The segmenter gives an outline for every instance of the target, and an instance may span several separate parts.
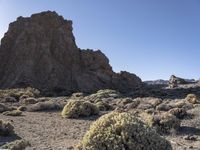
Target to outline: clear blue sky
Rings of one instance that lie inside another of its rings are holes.
[[[74,32],[77,44],[81,48],[100,49],[110,58],[110,63],[113,67],[114,71],[126,70],[134,73],[141,77],[143,80],[156,79],[168,79],[171,74],[174,74],[186,78],[194,78],[198,79],[200,76],[200,0],[116,0],[0,0],[0,38],[7,30],[8,24],[13,21],[19,16],[30,16],[31,14],[47,10],[54,10],[67,19],[73,20]]]

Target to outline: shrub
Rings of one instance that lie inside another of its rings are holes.
[[[170,105],[163,103],[159,104],[156,108],[156,110],[163,111],[169,111],[172,107]]]
[[[28,146],[30,145],[29,142],[28,142],[24,140],[17,140],[15,141],[14,141],[10,143],[4,145],[0,148],[6,149],[13,150],[23,150]]]
[[[18,110],[13,110],[11,111],[7,111],[3,113],[3,115],[10,116],[20,116],[22,113],[22,111]]]
[[[41,102],[38,102],[38,103],[27,106],[27,110],[32,112],[37,111],[41,111],[56,110],[60,110],[62,108],[59,103],[55,102],[51,100],[47,101]]]
[[[89,130],[84,136],[80,146],[75,147],[76,150],[131,150],[135,149],[140,150],[148,149],[171,150],[172,148],[169,142],[163,138],[161,137],[150,128],[136,118],[131,115],[132,114],[126,113],[111,112],[111,113],[105,115],[101,117],[91,125]]]
[[[120,93],[116,92],[118,91],[107,89],[103,90],[101,90],[97,91],[97,93],[89,95],[89,96],[84,97],[84,100],[92,102],[98,102],[100,100],[107,98],[116,98],[120,97]]]
[[[175,102],[172,106],[171,104],[172,108],[181,108],[185,106],[186,104],[187,103],[183,100],[179,100],[181,101]]]
[[[70,98],[73,99],[79,100],[83,99],[85,95],[83,94],[85,93],[79,93],[81,92],[77,93],[73,93]]]
[[[13,97],[18,100],[19,100],[22,95],[27,95],[29,97],[38,97],[40,95],[40,91],[36,89],[29,87],[25,88],[20,88],[14,89],[0,90],[0,97],[1,97],[3,98],[8,96]]]
[[[129,110],[137,108],[140,103],[140,101],[138,100],[134,100],[130,103],[129,103],[125,106],[127,110]]]
[[[95,104],[100,111],[106,111],[111,110],[114,108],[112,106],[107,103],[102,101],[99,101]]]
[[[16,109],[22,111],[26,111],[27,109],[27,107],[23,105],[21,106],[20,106]]]
[[[36,99],[31,97],[32,98],[25,98],[20,100],[20,103],[23,104],[27,105],[32,104],[38,103],[37,102],[37,100]]]
[[[198,97],[194,94],[188,94],[186,98],[185,97],[186,101],[187,101],[192,104],[195,104],[199,102],[199,101]]]
[[[170,113],[180,119],[184,118],[183,117],[187,115],[187,113],[185,109],[181,108],[174,108],[170,110],[169,109],[169,113]]]
[[[14,134],[14,128],[11,124],[10,122],[5,122],[2,120],[0,120],[0,136],[5,136],[9,135]]]
[[[154,127],[158,132],[167,133],[171,132],[169,131],[178,130],[180,127],[180,120],[173,115],[167,112],[165,113],[163,113],[149,117],[149,121],[148,119],[147,123],[150,127]]]
[[[3,100],[4,103],[13,103],[18,102],[14,97],[6,96]]]
[[[0,103],[0,113],[7,111],[9,111],[13,109],[9,107],[8,107],[2,103]]]
[[[70,100],[65,106],[63,109],[62,113],[60,114],[64,117],[69,118],[78,118],[79,116],[88,117],[86,116],[97,115],[99,113],[99,109],[93,104],[89,102],[85,101],[77,100]]]
[[[117,105],[123,106],[132,102],[133,100],[130,98],[124,98],[117,102]]]

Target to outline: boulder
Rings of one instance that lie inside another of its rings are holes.
[[[10,24],[8,29],[1,41],[0,50],[0,89],[11,88],[28,87],[28,86],[39,89],[43,94],[50,95],[56,94],[59,95],[66,95],[75,92],[85,92],[87,93],[96,91],[100,89],[114,89],[122,92],[126,92],[140,87],[142,83],[140,78],[133,74],[124,71],[120,73],[114,73],[111,66],[110,66],[108,58],[99,50],[95,51],[91,50],[83,50],[77,47],[74,36],[72,32],[73,29],[71,20],[66,20],[61,16],[59,16],[56,12],[46,11],[31,16],[26,18],[22,17],[18,17],[16,21]]]

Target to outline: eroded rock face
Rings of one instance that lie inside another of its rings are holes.
[[[1,41],[0,52],[0,88],[26,87],[30,86],[38,89],[45,93],[54,93],[67,94],[78,91],[85,92],[92,92],[101,89],[109,88],[121,91],[125,91],[133,89],[141,85],[141,79],[135,75],[127,72],[122,72],[119,74],[113,72],[108,59],[101,51],[86,50],[82,50],[77,47],[72,31],[72,21],[66,20],[55,12],[46,11],[41,13],[35,14],[28,18],[20,17],[14,22],[9,25],[9,29]]]

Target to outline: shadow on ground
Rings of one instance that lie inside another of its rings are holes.
[[[5,145],[3,144],[9,143],[13,141],[21,139],[22,138],[16,135],[11,135],[13,136],[0,136],[0,146]]]

